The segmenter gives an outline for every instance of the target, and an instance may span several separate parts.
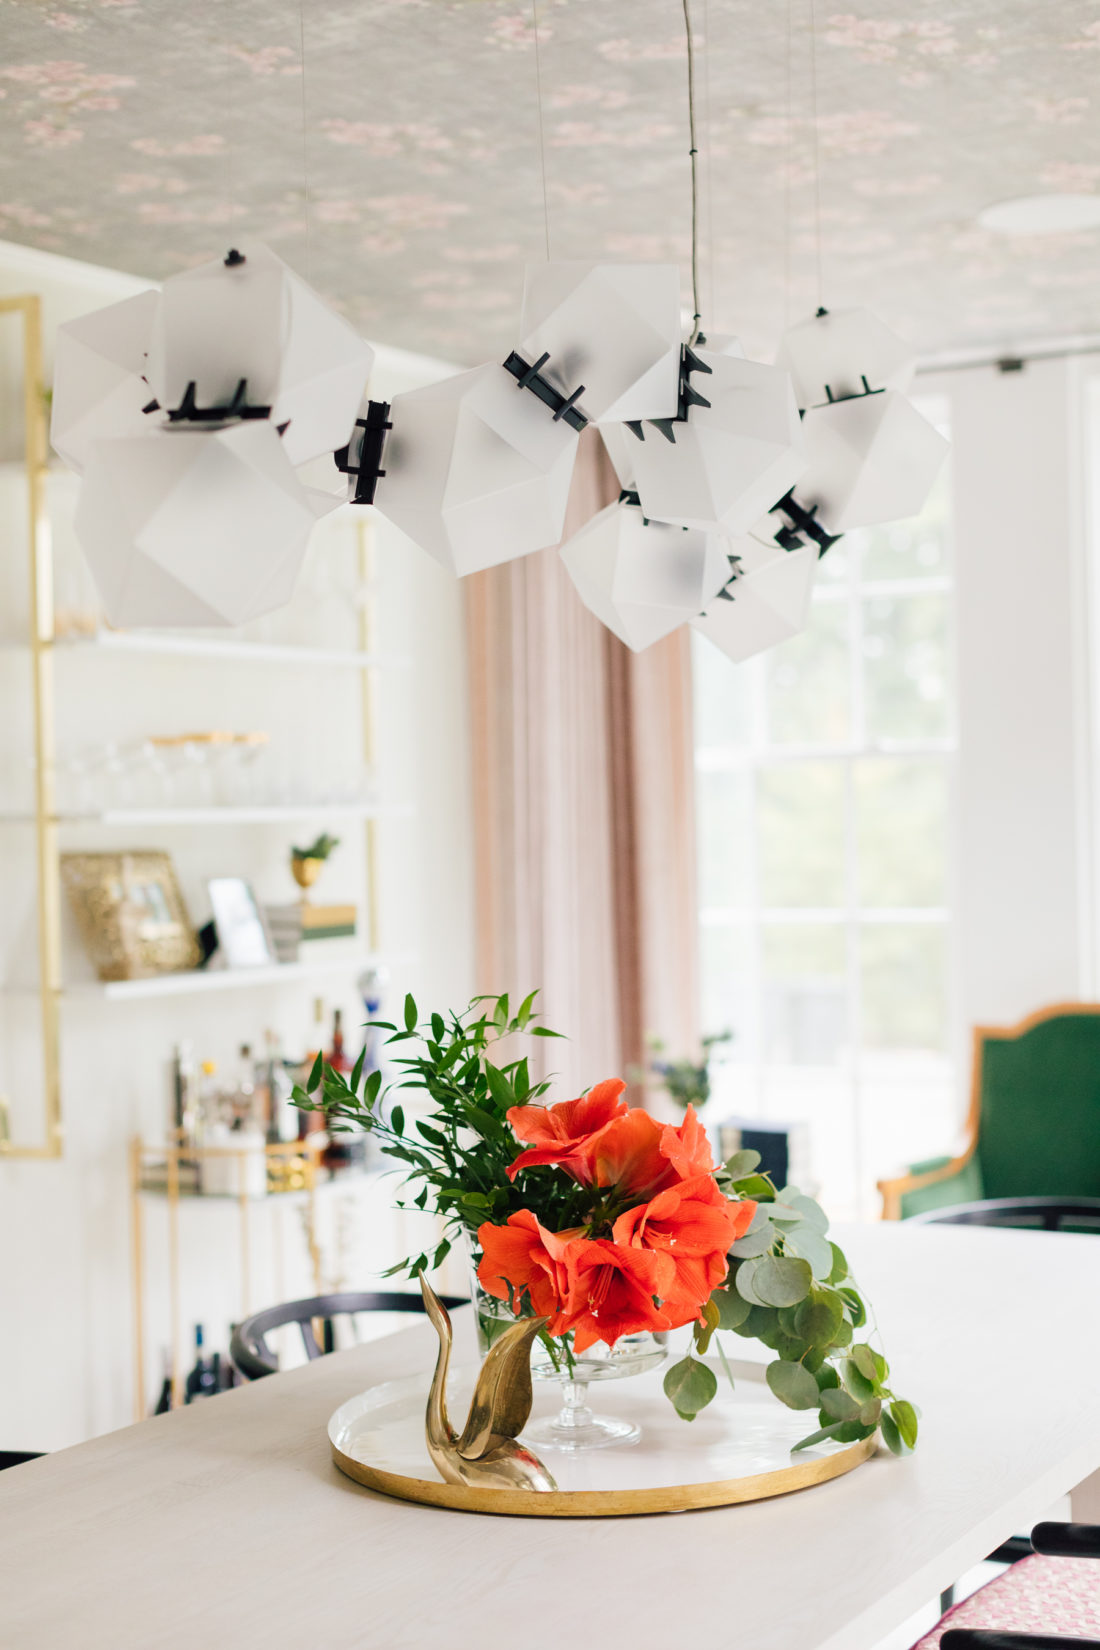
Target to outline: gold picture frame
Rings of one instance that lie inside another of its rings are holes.
[[[170,855],[157,849],[111,853],[66,853],[61,856],[62,878],[90,958],[101,981],[126,980],[195,969],[201,963],[201,950],[182,895]]]

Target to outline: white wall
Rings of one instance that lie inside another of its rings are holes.
[[[1082,522],[1081,426],[1083,413],[1079,364],[1066,360],[1033,361],[1018,373],[981,366],[944,375],[952,406],[959,739],[956,794],[958,959],[956,1001],[961,1075],[969,1069],[968,1027],[1010,1022],[1040,1006],[1092,992],[1091,771],[1088,756],[1089,699],[1084,602],[1085,550]]]
[[[169,1116],[168,1063],[173,1043],[188,1036],[198,1055],[228,1063],[242,1040],[258,1044],[267,1025],[283,1031],[290,1049],[307,1047],[313,1028],[311,987],[285,984],[210,995],[105,1005],[101,998],[73,999],[64,1008],[63,1087],[67,1147],[62,1162],[0,1161],[0,1314],[5,1352],[0,1362],[0,1447],[53,1449],[128,1422],[133,1414],[129,1202],[125,1156],[130,1137],[161,1138]],[[392,961],[391,1007],[410,989],[428,1006],[460,1005],[473,991],[472,833],[461,588],[450,576],[381,522],[376,543],[379,648],[407,662],[381,676],[379,688],[380,782],[382,799],[413,803],[414,817],[381,826],[381,944]],[[59,741],[63,752],[113,739],[206,727],[267,728],[302,790],[335,786],[360,761],[359,678],[354,672],[99,655],[58,658]],[[163,847],[172,852],[193,918],[205,920],[207,876],[245,874],[264,900],[288,900],[296,894],[285,866],[289,844],[327,824],[321,806],[300,824],[128,831],[91,827],[65,832],[64,847]],[[184,1328],[201,1317],[217,1345],[241,1309],[235,1212],[207,1205],[184,1209]],[[334,587],[355,560],[355,513],[341,512],[318,529],[300,595],[290,610],[252,634],[263,639],[356,642],[351,611]],[[0,292],[39,291],[45,300],[48,341],[58,321],[134,290],[132,281],[17,249],[8,268],[0,246]],[[367,1191],[341,1193],[325,1214],[331,1249],[341,1247],[350,1285],[369,1286],[368,1268],[388,1265],[404,1235],[390,1211],[393,1184],[374,1182]],[[0,824],[0,979],[33,980],[33,841],[30,829]],[[290,1205],[259,1208],[252,1217],[253,1307],[309,1288],[300,1216]],[[17,1137],[39,1133],[34,997],[7,993],[0,1025],[0,1086],[13,1094]],[[26,654],[0,651],[0,784],[8,807],[27,784]],[[0,474],[0,637],[19,641],[25,605],[22,503],[18,473]],[[149,1204],[150,1388],[167,1331],[163,1213]],[[351,823],[318,896],[364,899],[363,830]],[[371,392],[385,395],[444,374],[444,366],[382,349]],[[74,489],[63,474],[50,483],[65,600],[81,590],[68,522]],[[327,1023],[338,1004],[352,1029],[363,1017],[351,974],[320,983]],[[4,407],[16,406],[13,348],[5,340],[0,361]],[[69,980],[90,972],[70,931],[66,967]]]

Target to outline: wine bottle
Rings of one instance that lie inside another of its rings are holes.
[[[332,1172],[349,1167],[363,1160],[365,1141],[359,1137],[343,1134],[330,1134],[329,1142],[322,1154],[321,1163]],[[345,1051],[341,1008],[334,1008],[332,1042],[325,1064],[333,1071],[346,1076],[352,1069],[352,1064]]]
[[[172,1369],[169,1355],[166,1350],[162,1356],[163,1373],[160,1391],[153,1412],[157,1415],[169,1412],[172,1407]]]
[[[198,1399],[213,1395],[216,1390],[213,1365],[203,1357],[204,1336],[202,1324],[196,1324],[195,1329],[195,1363],[185,1379],[184,1388],[184,1402],[188,1404]]]

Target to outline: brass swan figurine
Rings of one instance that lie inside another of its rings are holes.
[[[426,1312],[439,1337],[440,1348],[430,1390],[426,1414],[426,1437],[429,1456],[445,1482],[481,1488],[509,1488],[540,1492],[557,1490],[557,1484],[538,1458],[516,1439],[530,1415],[533,1398],[530,1358],[531,1342],[548,1320],[544,1317],[523,1319],[508,1327],[489,1350],[479,1373],[468,1418],[460,1436],[455,1433],[447,1416],[446,1387],[453,1337],[449,1313],[421,1272],[419,1276]]]

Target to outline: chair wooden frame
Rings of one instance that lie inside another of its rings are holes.
[[[986,1044],[991,1041],[1014,1041],[1041,1024],[1053,1019],[1082,1015],[1100,1016],[1100,1003],[1075,1001],[1056,1004],[1033,1012],[1017,1023],[1009,1026],[977,1026],[973,1028],[969,1106],[964,1129],[964,1143],[960,1152],[940,1167],[917,1174],[908,1174],[878,1181],[877,1186],[883,1201],[881,1218],[885,1220],[901,1219],[901,1200],[904,1195],[951,1178],[962,1170],[972,1159],[977,1148],[980,1124],[983,1056]]]

